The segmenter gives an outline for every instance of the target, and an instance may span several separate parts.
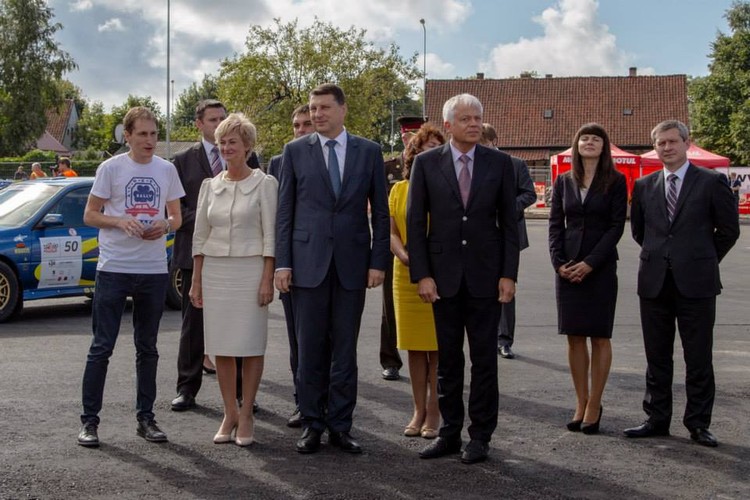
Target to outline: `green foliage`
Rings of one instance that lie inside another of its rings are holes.
[[[102,102],[96,101],[86,105],[78,122],[77,129],[76,138],[74,146],[78,149],[84,149],[93,148],[102,151],[109,150],[111,144],[114,140],[114,132],[115,124],[111,115],[105,113]]]
[[[197,105],[201,100],[210,99],[218,99],[218,86],[217,77],[210,75],[204,75],[203,79],[200,86],[194,81],[189,87],[182,92],[178,98],[172,117],[173,130],[171,134],[175,134],[175,129],[181,129],[189,127],[193,128],[192,138],[196,137],[195,129],[193,126],[195,119],[195,109]]]
[[[38,149],[33,149],[25,154],[21,157],[21,161],[28,162],[34,162],[55,161],[56,157],[56,153],[51,151],[42,151]]]
[[[122,123],[127,112],[132,108],[138,106],[146,107],[152,110],[157,117],[158,122],[159,134],[160,139],[164,138],[166,134],[166,121],[157,102],[149,96],[140,96],[128,95],[126,102],[121,105],[112,107],[110,117],[112,125],[113,123],[112,134],[116,125]]]
[[[285,25],[277,18],[273,27],[265,28],[256,25],[250,28],[244,53],[223,62],[218,81],[219,96],[229,111],[244,111],[258,128],[259,149],[266,158],[280,152],[283,144],[291,138],[291,113],[295,107],[308,101],[309,91],[321,83],[330,82],[340,85],[346,93],[348,110],[346,125],[350,132],[375,140],[382,140],[382,124],[389,120],[390,102],[414,93],[413,83],[421,76],[416,64],[416,54],[407,60],[399,56],[397,45],[391,45],[386,49],[378,49],[370,42],[365,41],[365,31],[352,28],[344,30],[316,19],[310,28],[300,28],[296,20]]]
[[[716,39],[712,44],[710,74],[705,77],[692,79],[689,83],[690,109],[694,139],[704,147],[731,158],[733,164],[750,164],[750,1],[735,1],[725,15],[733,34],[729,35],[719,32]]]
[[[53,35],[62,28],[61,24],[52,22],[53,13],[45,0],[0,0],[0,117],[0,155],[16,154],[23,151],[44,133],[46,125],[45,109],[60,103],[63,97],[58,82],[63,74],[77,67],[68,53],[60,49]]]

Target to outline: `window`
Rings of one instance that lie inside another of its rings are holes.
[[[543,118],[546,119],[552,119],[554,114],[554,113],[553,109],[545,109],[543,113]]]

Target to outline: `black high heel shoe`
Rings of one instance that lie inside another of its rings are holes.
[[[599,416],[596,422],[591,424],[582,424],[580,428],[581,432],[585,434],[590,435],[599,433],[600,423],[603,411],[603,406],[600,406]]]
[[[216,370],[203,365],[202,368],[203,372],[206,374],[215,374],[216,372]]]
[[[573,420],[567,423],[566,426],[569,431],[573,432],[577,432],[581,431],[581,429],[582,419],[580,420]]]

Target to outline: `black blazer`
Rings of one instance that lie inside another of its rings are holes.
[[[174,241],[172,263],[182,269],[193,269],[192,242],[198,196],[203,179],[212,177],[212,170],[202,142],[198,142],[189,149],[176,155],[173,161],[186,194],[181,200],[182,225],[176,232]]]
[[[407,232],[411,281],[417,283],[421,278],[430,277],[435,279],[440,297],[452,297],[458,293],[462,280],[465,280],[470,295],[474,297],[498,297],[498,282],[501,277],[516,280],[519,266],[519,243],[517,218],[515,177],[510,156],[495,149],[476,145],[471,188],[468,203],[465,210],[461,199],[450,144],[417,155],[412,167],[407,205]]]
[[[619,172],[615,171],[616,178],[606,192],[589,191],[584,201],[570,171],[558,176],[554,185],[549,218],[549,242],[551,261],[555,270],[571,260],[578,262],[583,261],[594,269],[618,259],[616,246],[623,234],[627,209],[627,189],[625,176]]]
[[[280,171],[281,167],[281,163],[282,155],[276,155],[271,158],[268,165],[267,170],[267,174],[272,176],[278,180],[279,180]]]
[[[524,213],[525,209],[533,204],[537,201],[537,197],[532,179],[525,161],[519,158],[511,156],[516,180],[516,206],[518,222],[519,240],[519,249],[523,250],[529,246],[527,230]]]
[[[690,298],[706,298],[719,294],[721,289],[719,263],[739,238],[739,225],[735,202],[726,177],[722,174],[690,164],[681,187],[672,224],[668,222],[663,169],[635,181],[631,212],[631,226],[633,237],[641,247],[638,281],[638,294],[645,298],[655,298],[661,290],[667,269],[671,266],[676,287],[683,296]]]

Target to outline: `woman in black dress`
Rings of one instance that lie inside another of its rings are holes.
[[[572,146],[572,170],[558,176],[555,181],[549,222],[549,242],[552,264],[556,272],[556,292],[559,334],[567,335],[569,364],[577,398],[576,410],[572,421],[567,424],[569,430],[597,434],[603,408],[601,402],[612,360],[611,340],[617,295],[616,262],[618,258],[616,246],[623,233],[626,215],[627,193],[625,176],[614,169],[608,135],[601,125],[590,123],[581,127],[575,135]],[[591,338],[591,350],[589,354],[587,338]]]

